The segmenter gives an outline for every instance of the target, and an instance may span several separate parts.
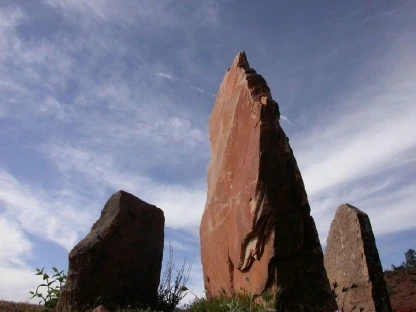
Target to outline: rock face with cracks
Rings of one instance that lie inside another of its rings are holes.
[[[102,303],[109,303],[124,306],[136,304],[145,305],[152,305],[156,302],[162,262],[164,241],[164,215],[162,210],[141,200],[133,195],[123,191],[119,191],[111,196],[105,205],[100,217],[87,236],[76,245],[69,254],[69,264],[68,279],[62,290],[57,306],[57,311],[84,311],[95,307]]]
[[[336,295],[337,304],[346,311],[358,312],[364,311],[388,312],[392,311],[383,272],[370,221],[367,214],[349,204],[343,204],[338,209],[332,222],[327,240],[325,256],[325,265],[329,279]]]
[[[230,296],[242,291],[257,297],[267,292],[280,293],[285,311],[336,311],[336,304],[332,295],[323,263],[323,255],[314,221],[310,214],[310,208],[302,178],[287,137],[281,127],[279,121],[280,114],[277,103],[273,100],[266,81],[249,66],[245,53],[241,52],[236,56],[231,67],[227,71],[219,89],[209,123],[211,150],[211,158],[208,174],[208,189],[207,200],[200,227],[201,255],[205,287],[209,296],[217,296],[224,292]]]

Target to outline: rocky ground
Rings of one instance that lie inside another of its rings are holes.
[[[416,270],[406,272],[404,269],[397,269],[393,271],[385,271],[384,273],[385,279],[390,296],[391,304],[394,312],[416,312]]]

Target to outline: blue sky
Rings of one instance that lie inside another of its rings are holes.
[[[198,295],[203,291],[198,229],[206,198],[206,176],[210,154],[208,135],[208,120],[219,84],[237,52],[245,50],[252,67],[265,77],[282,114],[281,123],[289,138],[303,176],[321,242],[324,246],[331,221],[339,204],[348,202],[365,211],[370,217],[384,268],[402,263],[406,249],[416,248],[416,61],[416,1],[311,1],[187,0],[134,1],[86,0],[56,0],[32,1],[0,0],[0,298],[11,300],[28,300],[28,292],[40,282],[33,274],[36,267],[67,267],[67,252],[87,234],[109,196],[121,188],[163,209],[166,217],[166,243],[172,242],[178,264],[186,257],[194,259],[189,288]]]

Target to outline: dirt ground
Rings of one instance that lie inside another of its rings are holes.
[[[384,273],[385,279],[390,296],[390,300],[392,305],[393,311],[398,312],[416,312],[416,270],[406,272],[405,270],[396,270],[394,271],[385,271]]]

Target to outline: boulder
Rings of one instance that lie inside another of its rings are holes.
[[[150,306],[154,305],[157,299],[157,290],[160,280],[164,241],[164,215],[162,210],[141,200],[133,195],[123,191],[119,191],[111,196],[105,205],[98,220],[93,226],[89,234],[73,248],[69,255],[69,267],[67,281],[62,290],[57,306],[57,312],[83,311],[97,306],[102,303],[123,306],[131,305]]]
[[[235,58],[231,67],[227,71],[219,89],[209,123],[211,155],[207,180],[208,186],[207,200],[200,227],[201,255],[205,288],[209,297],[218,296],[223,293],[229,296],[242,292],[257,297],[266,293],[279,294],[286,311],[336,311],[336,304],[331,292],[323,263],[323,255],[314,221],[310,214],[310,208],[302,178],[287,137],[279,123],[279,107],[272,97],[266,81],[250,67],[244,52],[240,52]]]
[[[348,312],[372,311],[381,312],[388,312],[392,311],[383,272],[370,221],[367,214],[349,204],[343,204],[338,208],[331,225],[328,237],[324,260],[328,276],[337,300],[338,306]]]

